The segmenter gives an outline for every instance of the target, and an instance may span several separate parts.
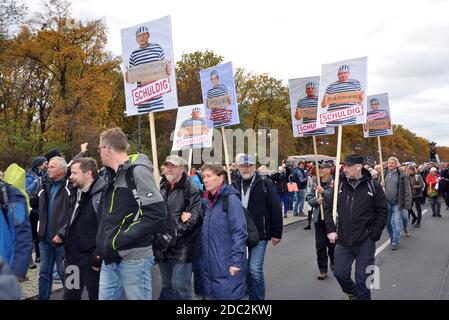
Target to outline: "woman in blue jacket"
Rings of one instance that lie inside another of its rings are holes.
[[[224,184],[225,172],[222,165],[216,164],[206,164],[202,167],[203,181],[206,191],[203,201],[205,208],[205,216],[202,229],[202,250],[201,263],[206,299],[217,300],[237,300],[243,297],[244,293],[247,265],[247,253],[246,246],[247,234],[246,221],[238,191],[231,187]],[[227,197],[228,209],[223,210],[223,202]]]

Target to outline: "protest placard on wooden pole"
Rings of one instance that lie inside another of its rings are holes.
[[[317,137],[313,136],[313,144],[315,160],[316,170],[317,183],[318,187],[321,187],[321,180],[319,172],[319,167],[318,156],[317,147],[316,138]],[[323,204],[320,204],[320,207],[321,219],[324,220],[324,209]],[[322,199],[323,198],[320,194],[318,198],[318,199]]]
[[[193,148],[190,148],[189,150],[188,165],[188,170],[187,174],[189,177],[191,169],[192,165],[193,152]]]
[[[380,164],[381,170],[380,175],[381,173],[381,179],[382,185],[384,182],[384,176],[383,159],[382,154],[381,143],[380,136],[377,137],[378,141],[378,148]]]
[[[336,219],[338,200],[339,181],[340,169],[341,145],[342,139],[342,134],[343,128],[340,124],[338,127],[337,149],[335,174],[334,185],[333,203],[332,214],[335,225],[336,223]]]
[[[231,185],[232,183],[230,171],[229,161],[227,145],[227,141],[224,128],[223,126],[221,129],[222,136],[222,140],[224,145],[225,161],[227,170],[228,184]]]
[[[160,179],[159,167],[158,165],[157,148],[156,141],[155,128],[154,113],[150,111],[149,116],[150,130],[151,140],[152,154],[152,158],[154,173],[155,180],[158,187],[159,187]]]

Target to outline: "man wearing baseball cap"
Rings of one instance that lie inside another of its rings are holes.
[[[321,211],[320,207],[324,202],[323,197],[330,197],[331,189],[333,184],[332,171],[333,166],[331,162],[324,160],[319,164],[319,176],[321,180],[321,186],[318,187],[317,178],[313,178],[313,186],[306,198],[309,204],[312,208],[312,221],[314,222],[315,230],[315,243],[319,273],[317,277],[318,280],[323,280],[327,278],[328,268],[328,261],[330,261],[330,267],[332,271],[334,268],[334,255],[335,243],[331,243],[327,237],[325,221],[321,217]]]
[[[238,168],[240,172],[240,177],[236,180],[235,185],[236,189],[241,193],[242,204],[250,213],[259,232],[260,240],[256,246],[249,249],[249,264],[247,281],[249,300],[265,300],[265,283],[263,269],[264,259],[267,245],[270,240],[274,246],[281,242],[283,227],[282,208],[273,182],[269,179],[263,178],[256,170],[256,158],[252,155],[242,154],[238,162]]]
[[[194,107],[191,114],[191,118],[187,119],[183,121],[179,130],[177,134],[178,137],[192,137],[207,134],[209,130],[206,124],[206,121],[204,117],[201,117],[201,107]]]
[[[165,54],[163,48],[158,44],[149,42],[150,34],[149,28],[146,26],[141,26],[137,28],[135,33],[136,37],[136,41],[140,47],[132,52],[129,59],[129,66],[125,72],[125,80],[127,83],[131,83],[129,79],[128,69],[137,66],[153,62],[165,60]],[[150,112],[163,109],[164,107],[163,97],[161,96],[143,102],[137,106],[139,114],[140,113],[151,111]],[[166,72],[168,78],[171,73],[171,65],[170,61],[167,61],[166,66]],[[139,87],[147,83],[138,82],[137,85]]]
[[[369,106],[367,114],[367,118],[372,117],[378,114],[383,113],[386,115],[382,117],[377,117],[377,119],[389,119],[389,117],[386,110],[379,110],[380,104],[379,99],[377,98],[371,98],[369,104]],[[385,128],[381,129],[365,129],[366,125],[364,125],[364,131],[368,131],[368,135],[369,137],[373,137],[387,135],[388,131],[389,130]]]
[[[363,101],[364,91],[362,91],[362,87],[360,81],[353,79],[349,78],[351,70],[349,64],[342,64],[338,69],[338,80],[327,87],[322,101],[321,102],[321,107],[326,108],[327,106],[327,111],[333,111],[337,110],[344,109],[351,106],[357,105],[357,103],[353,102],[341,104],[337,103],[328,103],[327,100],[328,96],[347,92],[359,91],[361,100]],[[328,122],[328,124],[333,125],[338,125],[355,124],[356,120],[356,116],[347,119]]]
[[[363,166],[363,157],[357,154],[345,157],[343,170],[345,177],[341,178],[339,185],[333,187],[339,189],[337,210],[338,216],[336,225],[332,216],[333,196],[333,190],[325,199],[326,223],[327,235],[331,243],[336,243],[334,255],[334,274],[344,292],[351,299],[370,300],[371,296],[369,285],[366,281],[369,275],[367,267],[375,265],[375,242],[379,240],[387,221],[388,211],[384,191],[378,182],[372,180],[370,173]],[[351,279],[351,268],[354,261],[356,261],[355,282]]]
[[[185,160],[177,155],[169,155],[163,164],[165,177],[161,182],[160,190],[168,211],[168,219],[171,219],[171,224],[178,236],[176,240],[167,247],[161,247],[157,235],[153,243],[153,247],[155,258],[159,263],[162,280],[162,289],[160,295],[160,300],[192,300],[192,287],[191,282],[192,268],[192,264],[194,260],[198,234],[203,221],[203,210],[201,204],[202,193],[190,177],[185,173],[184,169],[187,164]]]

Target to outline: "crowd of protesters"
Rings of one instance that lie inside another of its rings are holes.
[[[99,168],[96,160],[88,156],[88,144],[81,145],[81,152],[68,162],[57,148],[33,159],[28,172],[14,164],[0,172],[1,209],[0,224],[2,238],[0,242],[0,298],[20,298],[19,282],[25,281],[28,269],[39,268],[39,299],[46,300],[50,298],[54,278],[59,276],[64,286],[63,300],[80,300],[85,288],[90,300],[110,300],[123,299],[152,300],[152,266],[158,263],[162,287],[159,300],[221,299],[235,300],[247,297],[251,300],[265,300],[264,262],[267,246],[280,244],[283,231],[283,219],[290,216],[307,217],[306,230],[314,229],[319,280],[326,280],[330,269],[349,298],[370,299],[370,292],[365,283],[367,276],[366,267],[374,263],[375,242],[379,240],[385,226],[390,237],[392,250],[398,250],[401,231],[410,236],[409,225],[419,229],[422,223],[422,205],[429,199],[433,217],[441,217],[441,196],[449,211],[449,163],[428,163],[421,165],[402,165],[396,157],[390,157],[385,163],[371,166],[365,164],[361,155],[349,155],[343,160],[339,186],[335,185],[335,163],[328,160],[320,161],[318,169],[312,162],[285,160],[275,173],[264,166],[257,168],[255,155],[239,153],[231,167],[231,181],[227,181],[226,169],[222,164],[208,163],[199,168],[188,169],[187,161],[176,155],[169,155],[162,164],[162,181],[156,182],[151,161],[143,154],[129,155],[126,135],[118,127],[102,132],[97,150],[103,167]],[[333,218],[333,189],[337,188],[346,201],[338,201],[338,221]],[[357,262],[355,283],[351,278],[351,264]]]

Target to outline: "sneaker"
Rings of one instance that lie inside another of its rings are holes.
[[[394,243],[391,244],[391,249],[393,250],[397,250],[398,248],[398,244]]]
[[[288,215],[284,215],[284,218],[288,218]]]
[[[412,227],[416,228],[420,228],[420,224],[418,223],[417,223]]]
[[[417,219],[418,218],[412,218],[411,224],[414,225],[416,223]]]
[[[302,229],[306,230],[311,230],[311,226],[309,225],[308,225]]]
[[[404,232],[407,237],[410,237],[411,235],[411,233],[406,229],[405,228]]]
[[[298,213],[294,213],[294,216],[299,216],[299,214]]]
[[[441,214],[437,214],[436,216],[440,218],[442,217]]]
[[[327,278],[327,273],[325,272],[320,272],[319,276],[317,276],[318,281],[319,280],[323,280]]]

